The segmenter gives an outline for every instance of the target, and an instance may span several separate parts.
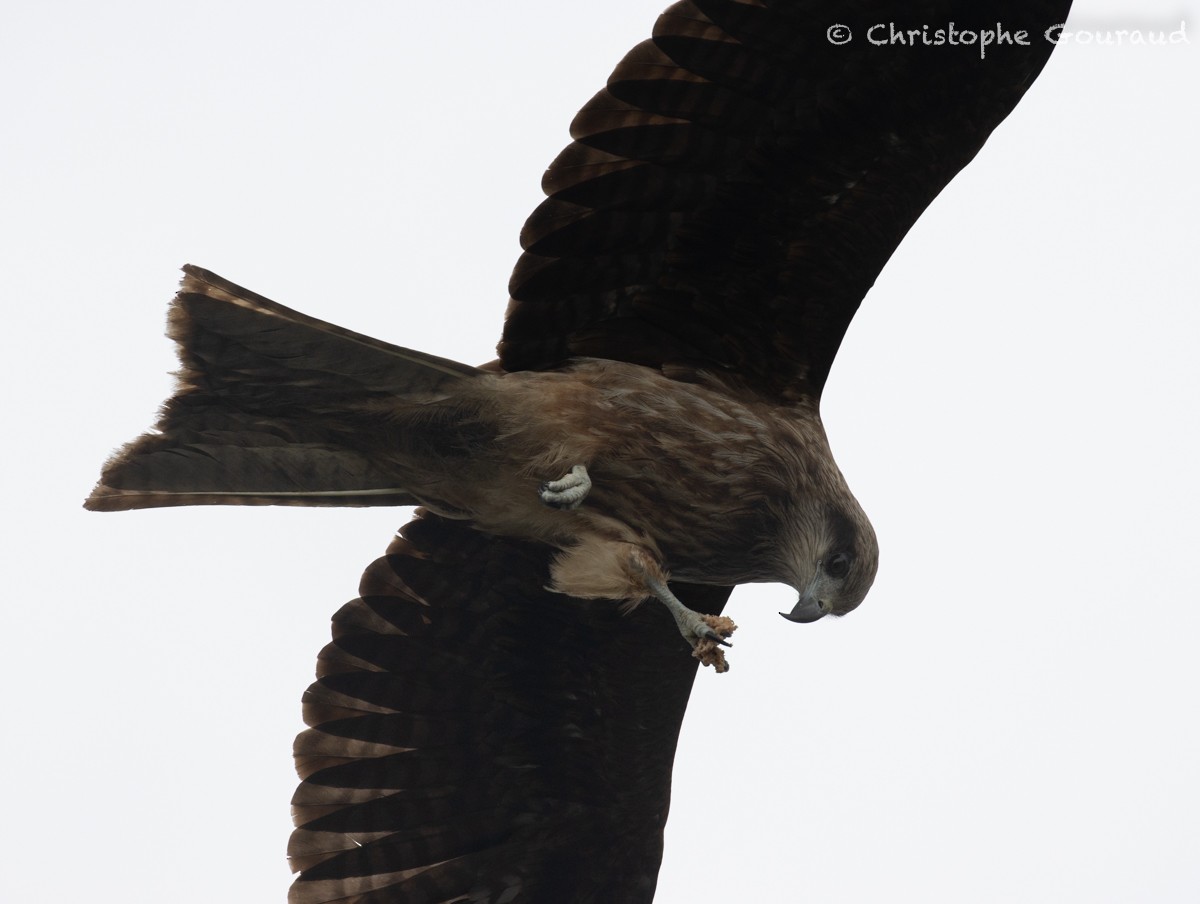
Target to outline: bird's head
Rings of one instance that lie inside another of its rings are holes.
[[[814,519],[804,519],[791,543],[793,584],[801,595],[790,613],[779,613],[792,622],[809,623],[828,615],[841,616],[856,608],[864,599],[874,580],[878,562],[878,547],[874,531],[862,510],[851,499],[851,505],[826,508]]]

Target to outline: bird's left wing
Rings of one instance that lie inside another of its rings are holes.
[[[326,902],[650,902],[661,858],[676,741],[696,668],[669,614],[661,606],[642,606],[623,616],[611,601],[579,600],[547,592],[548,548],[488,536],[425,512],[405,527],[385,555],[366,569],[358,596],[334,616],[334,639],[319,655],[319,678],[304,698],[307,730],[297,738],[295,754],[303,780],[294,799],[296,828],[289,850],[294,868],[302,871],[291,889],[291,904]],[[681,598],[698,611],[717,614],[729,596],[729,588],[675,585]]]
[[[553,161],[542,182],[547,198],[528,219],[521,235],[523,251],[510,281],[511,301],[499,352],[506,370],[554,367],[573,355],[609,358],[655,367],[694,366],[735,375],[762,395],[780,400],[819,396],[845,332],[866,292],[909,229],[938,193],[976,153],[1037,77],[1055,45],[1046,36],[1065,19],[1071,0],[859,0],[837,3],[790,0],[678,0],[659,17],[652,37],[631,50],[571,124],[573,142]]]

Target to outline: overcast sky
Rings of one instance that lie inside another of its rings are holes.
[[[391,510],[183,509],[100,516],[79,508],[109,452],[147,427],[169,390],[174,351],[161,332],[181,263],[193,262],[304,312],[394,342],[472,363],[493,357],[521,223],[540,199],[539,175],[567,140],[567,124],[628,48],[648,35],[663,0],[360,3],[11,3],[0,17],[4,189],[0,208],[6,444],[3,805],[0,899],[12,901],[282,902],[286,888],[292,739],[329,619],[408,513]],[[780,585],[739,589],[730,611],[740,626],[729,675],[700,674],[681,740],[658,901],[987,902],[1200,901],[1200,656],[1197,394],[1197,98],[1200,21],[1194,5],[1147,0],[1132,20],[1117,3],[1079,0],[1072,25],[1085,30],[1188,28],[1188,44],[1165,47],[1062,45],[1024,102],[914,228],[871,292],[847,336],[822,402],[832,448],[879,534],[883,564],[867,604],[836,624],[790,625],[774,614],[792,599]]]

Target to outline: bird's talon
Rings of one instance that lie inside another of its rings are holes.
[[[697,638],[693,644],[693,657],[699,660],[702,665],[713,666],[716,672],[723,673],[728,671],[729,665],[720,646],[730,647],[732,646],[726,639],[737,627],[728,617],[701,615],[697,614],[700,624],[699,629],[692,633]]]
[[[580,506],[590,491],[592,482],[585,466],[581,464],[573,466],[570,472],[557,480],[544,482],[540,486],[538,492],[541,501],[550,507],[562,510],[574,510]]]

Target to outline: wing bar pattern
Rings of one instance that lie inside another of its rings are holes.
[[[547,549],[489,537],[461,524],[424,513],[412,522],[363,576],[359,595],[334,616],[334,639],[319,656],[318,680],[305,695],[306,730],[296,740],[295,755],[302,782],[293,801],[297,825],[288,854],[301,872],[290,895],[292,904],[472,901],[651,901],[661,855],[676,741],[696,668],[665,609],[645,605],[624,616],[613,602],[578,600],[547,592]],[[729,589],[678,585],[677,591],[693,608],[719,613]]]

